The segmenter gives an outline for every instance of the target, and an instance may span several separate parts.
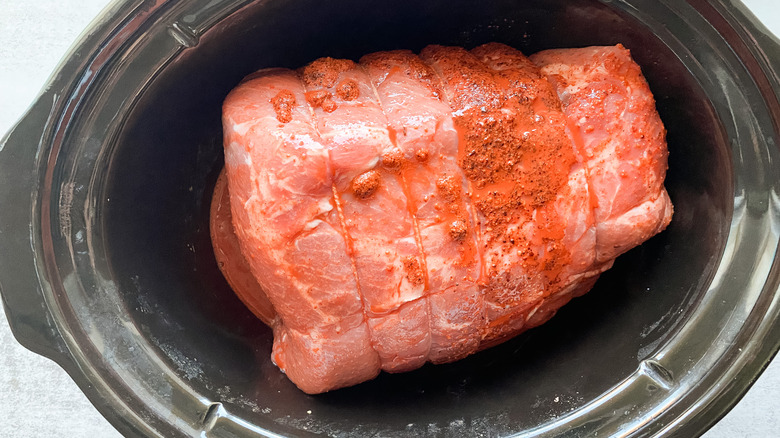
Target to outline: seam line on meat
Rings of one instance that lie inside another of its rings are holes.
[[[407,209],[411,216],[415,241],[421,257],[422,261],[425,280],[424,292],[427,292],[429,288],[429,282],[426,255],[423,246],[421,234],[418,219],[416,213],[417,207],[413,202],[410,196],[409,184],[404,175],[403,166],[398,178],[401,182],[402,190],[407,199]],[[359,63],[358,66],[364,73],[371,87],[380,109],[386,121],[388,132],[390,131],[389,121],[378,91],[373,82],[365,66]],[[397,138],[388,135],[392,145],[398,151],[403,153],[397,143]]]
[[[485,259],[485,245],[478,211],[470,195],[474,192],[472,183],[466,176],[464,171],[460,164],[459,156],[461,147],[460,142],[462,141],[459,130],[454,120],[454,109],[451,104],[452,100],[447,91],[446,82],[442,73],[433,62],[419,55],[422,62],[430,68],[434,73],[439,82],[443,101],[450,109],[450,115],[453,120],[453,126],[458,134],[458,149],[455,154],[457,168],[460,172],[460,176],[461,180],[466,182],[468,193],[463,198],[466,209],[469,213],[473,226],[477,246],[476,250],[479,266],[479,277],[475,282],[478,289],[477,300],[478,298],[482,319],[477,329],[479,338],[476,351],[479,351],[483,335],[487,327],[487,311],[484,298],[485,290],[484,283],[487,281],[485,269],[486,264]]]
[[[594,222],[594,228],[595,232],[594,241],[594,257],[593,266],[597,265],[604,262],[599,260],[598,253],[599,243],[598,220],[597,211],[598,198],[592,187],[591,167],[586,155],[584,141],[582,137],[582,131],[577,122],[571,119],[561,98],[559,87],[549,80],[549,75],[543,72],[543,65],[538,62],[534,62],[532,58],[532,62],[540,69],[543,79],[549,83],[560,103],[566,126],[569,131],[569,136],[575,152],[574,156],[585,171],[586,185],[588,192],[588,200]]]
[[[458,151],[456,151],[455,160],[461,180],[466,182],[468,192],[467,196],[462,197],[467,211],[468,211],[473,227],[477,245],[477,254],[479,266],[479,277],[476,282],[480,287],[480,291],[483,292],[481,283],[486,280],[485,270],[484,247],[484,238],[477,208],[476,208],[470,195],[474,192],[471,181],[467,178],[459,162],[459,153],[461,138],[458,134]],[[438,70],[434,64],[419,56],[418,57],[422,62],[428,66],[434,73],[439,82],[443,102],[450,108],[454,129],[460,134],[458,129],[454,122],[453,110],[450,97],[447,92],[446,84],[443,78],[443,74]],[[481,307],[484,309],[484,302]]]
[[[499,51],[492,60],[502,59],[504,68],[500,69],[497,67],[497,63],[491,63],[485,60],[489,56],[475,56],[475,58],[483,64],[495,75],[505,72],[519,72],[522,76],[522,65],[518,62],[509,60]],[[553,280],[543,283],[542,297],[536,301],[532,309],[526,316],[523,325],[519,327],[518,333],[528,329],[527,323],[545,303],[558,293],[565,289],[564,287],[552,293],[552,291],[557,280]],[[539,66],[533,63],[530,59],[517,49],[509,48],[509,50],[514,50],[536,68],[541,79],[547,83],[556,98],[560,99],[555,88],[549,82]],[[569,141],[569,146],[573,151],[574,156],[576,160],[578,154],[573,142],[572,137],[565,132],[567,121],[566,115],[561,107],[561,115],[563,116],[564,128],[564,135]],[[522,90],[516,90],[511,88],[500,90],[505,103],[515,96],[522,94]],[[533,216],[536,217],[538,210],[534,209]],[[568,174],[571,175],[571,167]],[[588,208],[593,208],[589,204]]]
[[[407,199],[407,208],[411,216],[415,240],[422,262],[422,267],[424,275],[424,282],[423,295],[421,298],[425,299],[427,314],[428,336],[429,340],[428,351],[425,356],[427,362],[432,344],[432,308],[429,297],[430,293],[429,280],[429,274],[426,254],[424,250],[418,219],[416,214],[417,208],[416,204],[409,207],[412,202],[408,183],[404,175],[403,166],[401,166],[399,177],[403,192]],[[380,109],[385,118],[388,130],[390,129],[389,121],[378,91],[372,80],[367,68],[362,64],[357,64],[363,71],[371,87]],[[388,135],[392,144],[395,149],[403,154],[397,144],[397,138],[393,138]],[[403,306],[403,304],[397,308],[399,309]]]
[[[348,255],[350,259],[353,274],[356,284],[356,289],[361,306],[362,318],[369,336],[369,344],[381,365],[381,361],[375,345],[375,339],[369,323],[365,299],[362,292],[352,240],[347,228],[341,200],[335,182],[335,175],[330,148],[323,144],[327,151],[328,157],[329,172],[332,179],[331,189],[339,220]],[[316,122],[317,117],[314,109],[305,97],[303,102],[309,110],[312,117],[312,126],[319,137],[322,142],[322,136]],[[299,71],[295,72],[300,81],[305,93],[309,90]]]
[[[497,70],[493,68],[478,56],[474,54],[474,49],[467,51],[468,55],[474,58],[476,62],[483,66],[486,72],[490,73],[491,81],[497,85],[497,81],[495,75],[498,75]],[[504,319],[511,319],[514,311],[509,311],[508,313],[504,313],[500,316],[492,321],[488,321],[487,314],[485,318],[485,328],[488,329],[495,325],[497,321]],[[485,346],[494,343],[504,335],[499,335],[498,338],[495,337],[487,342],[483,338],[480,342],[478,349],[480,351],[488,347]],[[503,109],[508,99],[507,94],[511,90],[503,89],[499,86],[500,94],[500,99],[503,99],[501,104]],[[518,329],[523,332],[525,323]],[[517,119],[517,113],[513,116]],[[486,332],[483,336],[487,336]],[[504,324],[499,324],[500,326]]]

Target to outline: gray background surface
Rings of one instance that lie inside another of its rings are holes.
[[[105,0],[0,0],[0,135],[7,132],[33,101],[50,74],[78,36],[109,2]],[[0,412],[4,413],[0,426],[0,438],[11,437],[69,437],[116,437],[120,436],[89,402],[64,371],[51,361],[28,351],[19,345],[12,336],[4,313],[0,310]],[[776,359],[738,405],[706,434],[704,438],[765,437],[780,437],[780,359]],[[776,35],[780,35],[780,6],[776,0],[746,0],[745,2]]]

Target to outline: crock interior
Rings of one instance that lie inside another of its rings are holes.
[[[284,433],[318,432],[361,435],[371,430],[383,431],[383,435],[476,433],[507,434],[532,428],[596,400],[633,372],[672,335],[706,291],[723,249],[732,212],[733,181],[727,140],[705,94],[674,53],[639,22],[599,2],[585,0],[466,2],[275,1],[258,2],[217,25],[161,72],[139,98],[111,152],[104,195],[103,238],[113,279],[131,321],[169,366],[197,392],[248,422]],[[354,58],[377,50],[405,48],[417,51],[431,43],[471,47],[489,41],[501,41],[530,54],[545,48],[622,44],[629,48],[649,82],[668,133],[670,156],[667,186],[675,206],[674,221],[664,233],[619,258],[591,292],[567,305],[548,323],[505,344],[450,365],[428,366],[412,373],[381,376],[372,382],[318,396],[308,396],[296,389],[270,361],[271,333],[234,296],[217,269],[210,245],[208,225],[209,194],[222,163],[220,110],[223,97],[246,75],[263,67],[297,67],[320,56]]]

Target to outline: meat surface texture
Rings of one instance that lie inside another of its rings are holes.
[[[550,50],[528,57],[506,45],[490,43],[469,51],[458,47],[428,46],[418,55],[408,51],[377,52],[355,61],[321,58],[298,70],[270,69],[253,73],[230,93],[223,106],[225,169],[215,189],[211,215],[212,239],[218,264],[236,293],[274,332],[273,360],[303,392],[315,394],[373,379],[381,371],[404,372],[426,364],[453,362],[548,321],[563,304],[588,291],[616,257],[663,230],[671,221],[672,205],[663,185],[667,164],[665,133],[648,86],[638,66],[622,46]]]

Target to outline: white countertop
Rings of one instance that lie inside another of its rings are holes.
[[[103,0],[0,0],[0,136],[6,132],[32,102],[52,71],[79,34],[109,1]],[[109,438],[120,436],[89,402],[71,379],[56,364],[21,347],[12,336],[4,313],[0,310],[0,412],[4,413],[0,426],[0,437],[46,437],[50,438],[93,437]],[[705,438],[759,437],[780,437],[780,359],[775,359],[749,392],[729,414],[705,434]],[[774,33],[780,36],[780,9],[776,0],[743,0]]]

